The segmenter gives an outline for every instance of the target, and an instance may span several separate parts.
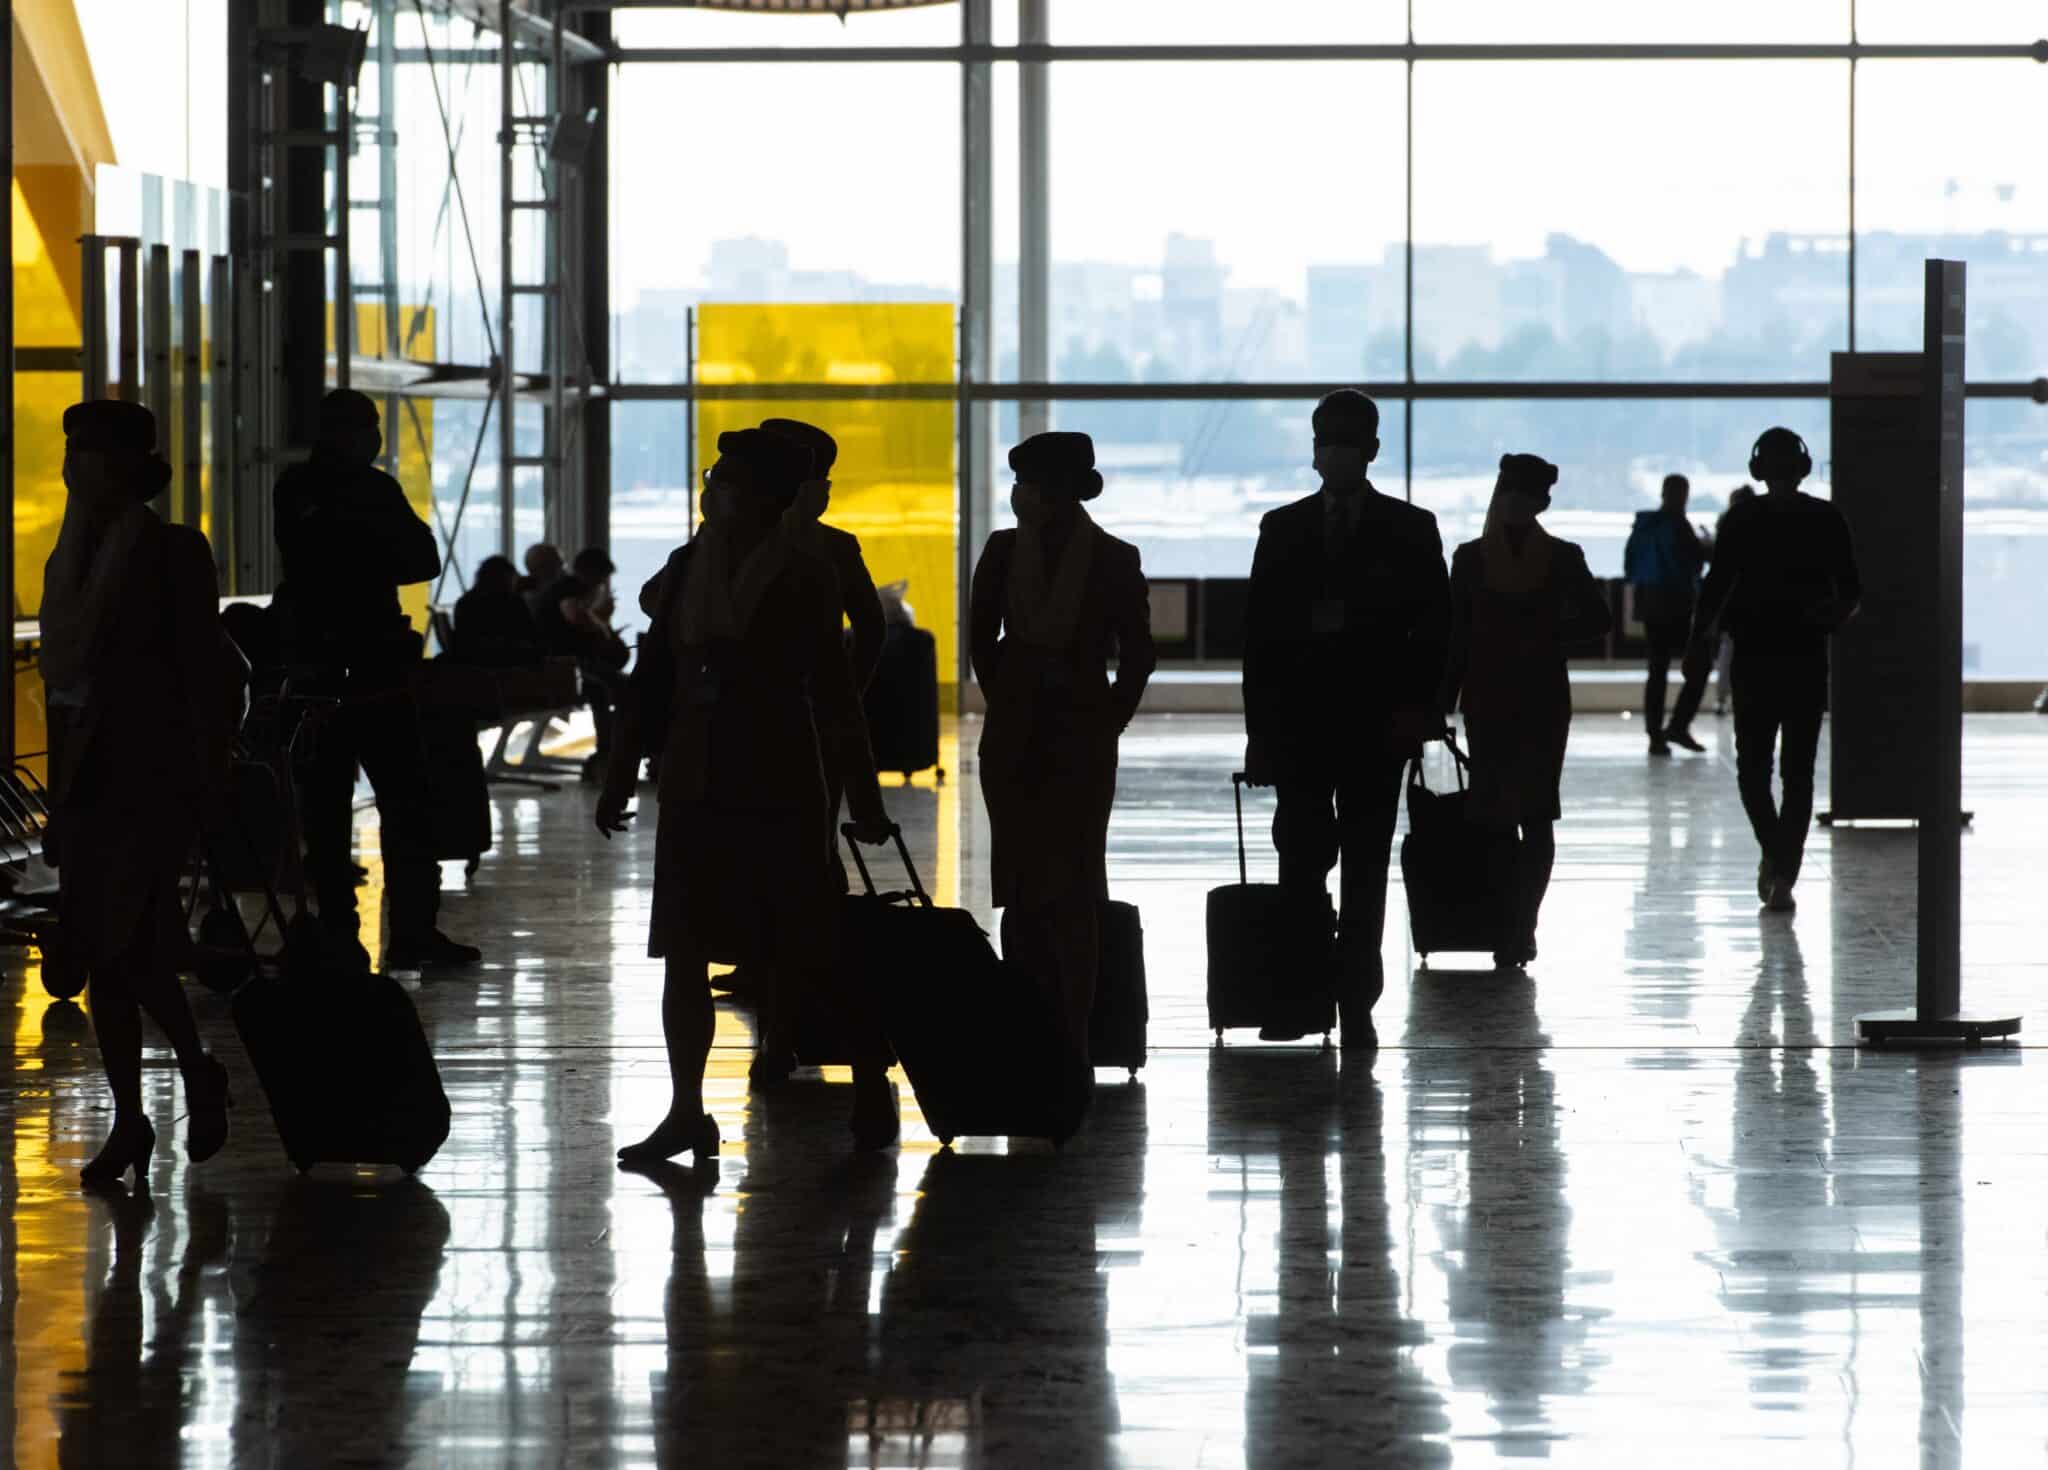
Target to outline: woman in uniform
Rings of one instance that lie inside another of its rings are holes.
[[[1473,813],[1480,820],[1521,837],[1508,900],[1510,936],[1494,957],[1498,967],[1520,969],[1535,959],[1537,916],[1555,864],[1554,822],[1560,817],[1560,785],[1571,717],[1567,656],[1572,644],[1603,635],[1611,625],[1611,613],[1578,545],[1551,537],[1536,521],[1550,503],[1557,468],[1532,454],[1507,454],[1502,459],[1482,538],[1457,547],[1452,562],[1453,633],[1443,709],[1463,708],[1472,765]]]
[[[1032,437],[1010,451],[1017,528],[992,533],[974,575],[971,594],[971,657],[987,706],[979,753],[980,777],[991,828],[993,903],[1001,909],[1005,958],[1049,985],[1083,1086],[1087,1082],[1089,1022],[1099,962],[1099,908],[1107,899],[1106,842],[1116,782],[1119,737],[1133,716],[1157,661],[1149,621],[1148,590],[1136,548],[1100,530],[1083,507],[1104,488],[1087,434],[1051,431]]]
[[[60,872],[59,957],[87,975],[90,1010],[115,1109],[111,1133],[81,1177],[90,1187],[116,1183],[130,1169],[145,1180],[156,1137],[141,1097],[141,1012],[146,1011],[171,1041],[181,1073],[188,1112],[186,1149],[194,1163],[214,1156],[226,1141],[227,1073],[204,1051],[175,971],[188,945],[178,885],[206,807],[223,792],[235,716],[224,680],[225,650],[211,550],[198,531],[162,522],[146,503],[169,483],[171,468],[157,453],[154,415],[137,404],[108,400],[75,405],[64,413],[66,508],[59,537],[45,570],[41,660],[49,718],[50,806],[45,855]]]
[[[761,429],[722,433],[705,492],[705,523],[694,540],[671,556],[622,715],[595,821],[606,835],[622,830],[644,745],[661,750],[654,893],[649,953],[666,961],[662,1011],[673,1092],[668,1114],[646,1138],[618,1150],[622,1162],[645,1165],[690,1150],[701,1164],[716,1156],[719,1130],[702,1108],[701,1081],[715,1023],[706,965],[715,958],[775,976],[780,987],[827,986],[836,955],[840,895],[830,879],[825,768],[830,764],[844,785],[857,841],[883,842],[889,831],[842,642],[839,594],[831,568],[776,530],[811,471],[809,449]],[[883,1148],[897,1139],[898,1120],[882,1057],[856,1065],[853,1131],[862,1147]],[[786,1011],[772,995],[765,1007],[771,1029]],[[667,703],[666,732],[647,729]]]

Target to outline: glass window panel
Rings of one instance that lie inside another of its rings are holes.
[[[1052,344],[1055,379],[1066,381],[1229,381],[1381,379],[1399,376],[1402,362],[1399,249],[1404,217],[1404,76],[1397,63],[1089,63],[1055,68],[1052,89]],[[998,264],[998,303],[1015,299],[1014,267]]]
[[[1635,511],[1655,508],[1663,475],[1684,473],[1692,482],[1691,518],[1710,530],[1731,490],[1748,480],[1747,459],[1756,436],[1772,425],[1790,426],[1807,440],[1817,469],[1805,488],[1818,495],[1828,494],[1827,403],[1817,400],[1423,400],[1415,404],[1414,502],[1437,514],[1447,553],[1479,535],[1502,453],[1533,452],[1559,465],[1560,478],[1544,525],[1554,534],[1581,544],[1597,577],[1620,576],[1625,540]]]
[[[828,522],[857,535],[877,585],[905,579],[919,625],[935,634],[941,683],[954,684],[958,671],[956,399],[829,401],[711,399],[700,403],[696,423],[698,465],[712,463],[721,431],[755,425],[767,417],[793,417],[825,427],[839,443]],[[699,319],[701,381],[708,383],[952,384],[956,313],[949,304],[707,305]]]
[[[1828,353],[1846,340],[1847,64],[1828,62],[1486,62],[1418,64],[1415,82],[1416,376],[1467,379],[1824,379]]]
[[[687,373],[686,313],[706,302],[953,302],[958,298],[959,260],[959,68],[913,64],[745,64],[621,66],[612,92],[612,291],[619,381],[680,382]]]
[[[2048,408],[2027,401],[1974,399],[1966,404],[1964,664],[1968,676],[2002,679],[2048,679],[2048,655],[2042,644],[2043,587],[2048,585],[2048,463]]]
[[[1936,6],[1924,0],[1857,0],[1856,21],[1858,40],[1873,44],[1939,44],[2030,43],[2048,34],[2048,13],[2038,0],[1945,0]]]
[[[1924,260],[1953,258],[1969,264],[1967,374],[1978,379],[2027,379],[2048,373],[2048,147],[2048,69],[2029,61],[1921,61],[1866,62],[1859,67],[1857,114],[1857,347],[1866,350],[1916,350],[1921,346]]]
[[[1849,39],[1849,7],[1845,4],[1785,3],[1781,0],[1718,0],[1712,4],[1645,3],[1639,0],[1487,0],[1415,0],[1416,40],[1429,43],[1812,43],[1845,42]]]
[[[611,404],[611,453],[610,552],[618,568],[614,580],[619,625],[641,631],[647,622],[638,604],[639,588],[664,565],[670,552],[690,537],[692,512],[689,410],[685,403],[672,401],[621,401]]]
[[[1266,0],[1250,5],[1240,0],[1049,0],[1052,40],[1059,45],[1326,44],[1394,44],[1406,39],[1405,7],[1381,0]]]
[[[1148,400],[1056,401],[1050,405],[1053,427],[1092,435],[1106,490],[1088,509],[1099,525],[1138,546],[1148,575],[1163,577],[1248,577],[1260,519],[1267,511],[1316,491],[1310,418],[1315,400],[1306,399],[1167,402]],[[1382,401],[1381,451],[1370,476],[1377,489],[1400,498],[1404,493],[1404,406],[1397,400]],[[1015,525],[1008,499],[1013,478],[1002,460],[1017,437],[1017,404],[1000,408],[995,526]]]
[[[614,42],[623,47],[841,48],[958,45],[961,38],[960,10],[952,4],[904,10],[846,14],[751,14],[700,9],[687,11],[617,11],[612,18]]]

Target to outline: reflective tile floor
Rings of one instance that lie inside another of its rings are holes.
[[[11,1069],[0,1097],[0,1379],[14,1464],[75,1466],[1444,1466],[1539,1458],[1570,1466],[2021,1466],[2048,1456],[2048,1063],[2022,1046],[1928,1056],[1856,1051],[1853,1015],[1910,996],[1914,919],[1910,833],[1819,835],[1796,917],[1760,917],[1724,727],[1710,756],[1647,764],[1637,726],[1587,719],[1575,734],[1558,878],[1530,979],[1413,965],[1397,918],[1378,1055],[1211,1043],[1202,1015],[1202,893],[1232,876],[1229,725],[1159,718],[1132,731],[1114,840],[1114,884],[1147,921],[1156,1051],[1136,1085],[1105,1075],[1089,1130],[1064,1152],[978,1139],[941,1155],[909,1105],[901,1153],[857,1161],[843,1141],[843,1087],[811,1080],[763,1104],[746,1097],[744,1018],[723,1012],[711,1094],[728,1139],[716,1177],[617,1173],[610,1152],[662,1109],[655,970],[643,957],[650,836],[605,845],[588,829],[585,791],[503,796],[499,848],[448,905],[447,928],[490,946],[486,972],[417,989],[457,1115],[452,1138],[417,1182],[347,1170],[291,1174],[219,997],[194,996],[243,1098],[229,1151],[201,1169],[161,1147],[147,1202],[82,1198],[73,1177],[108,1122],[83,1014],[10,969]],[[2002,716],[1969,725],[1966,951],[1969,999],[2048,1015],[2040,856],[2048,831],[2048,721]],[[943,899],[980,902],[987,840],[967,763],[949,746],[950,783],[889,793]],[[166,1058],[153,1054],[148,1091],[165,1138],[178,1104]]]

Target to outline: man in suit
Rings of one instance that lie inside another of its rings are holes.
[[[1370,1011],[1385,987],[1381,954],[1389,857],[1404,765],[1444,724],[1436,703],[1449,647],[1450,599],[1441,539],[1433,515],[1375,491],[1365,472],[1379,450],[1377,406],[1362,392],[1345,388],[1323,398],[1312,416],[1319,492],[1269,513],[1262,522],[1250,581],[1243,683],[1247,730],[1246,772],[1251,784],[1278,788],[1274,832],[1282,886],[1301,896],[1305,912],[1321,911],[1329,873],[1342,860],[1335,985],[1345,1044],[1376,1046]],[[1261,1035],[1290,1040],[1300,1029],[1278,1020]]]

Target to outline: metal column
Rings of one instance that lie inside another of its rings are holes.
[[[985,60],[968,59],[962,62],[962,285],[959,380],[963,389],[957,409],[959,454],[958,571],[958,685],[964,689],[971,679],[970,641],[965,635],[969,591],[980,546],[992,526],[994,405],[974,398],[966,389],[993,379],[993,126],[992,65]],[[990,0],[963,0],[963,43],[970,48],[993,44]]]
[[[174,495],[173,514],[180,523],[197,529],[201,524],[203,501],[204,376],[202,282],[202,257],[199,251],[188,248],[179,256],[177,351],[178,369],[179,477]]]
[[[173,410],[173,379],[171,251],[166,244],[149,246],[144,277],[143,328],[144,402],[155,418],[159,453],[170,461],[176,450]],[[158,512],[176,520],[179,490],[174,480],[157,499]]]
[[[1050,263],[1049,165],[1050,137],[1049,62],[1020,62],[1019,336],[1020,378],[1028,383],[1051,381],[1049,307]],[[1019,40],[1024,46],[1050,45],[1049,0],[1019,0]],[[1025,400],[1019,404],[1018,435],[1021,440],[1051,427],[1051,405],[1044,400]]]

